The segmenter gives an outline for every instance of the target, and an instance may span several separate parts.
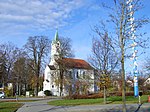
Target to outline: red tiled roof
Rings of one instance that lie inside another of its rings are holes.
[[[65,65],[65,67],[70,68],[84,69],[93,69],[90,65],[89,63],[84,60],[79,59],[67,58],[63,58],[61,61],[63,62],[61,63]]]

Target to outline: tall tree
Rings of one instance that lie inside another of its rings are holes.
[[[4,71],[2,75],[3,75],[3,82],[4,84],[8,82],[10,82],[12,73],[12,70],[14,63],[16,60],[18,56],[19,50],[16,46],[11,43],[4,43],[6,44],[1,44],[0,46],[0,50],[2,57],[1,56],[2,60],[2,64],[5,69],[5,73]]]
[[[7,77],[6,72],[6,61],[5,52],[4,54],[1,50],[0,52],[0,87],[4,87],[4,83],[7,78],[6,75]]]
[[[18,94],[18,95],[25,94],[26,90],[27,90],[27,86],[30,85],[31,77],[32,74],[33,76],[31,68],[29,67],[29,63],[30,63],[28,58],[24,55],[21,56],[21,54],[16,61],[14,63],[13,69],[12,78],[11,78],[13,83],[16,84],[16,89],[18,90],[16,90]],[[23,86],[24,88],[24,89],[22,88]],[[22,92],[24,93],[21,93]]]
[[[140,18],[131,18],[134,19],[134,22],[131,22],[131,20],[130,15],[134,16],[139,10],[142,6],[141,4],[141,0],[114,0],[115,3],[113,7],[106,7],[112,11],[109,15],[110,19],[108,21],[110,26],[111,25],[112,25],[113,30],[116,32],[116,36],[113,32],[113,37],[112,42],[108,42],[111,46],[116,54],[119,54],[117,55],[116,56],[121,63],[122,79],[122,94],[123,108],[123,112],[126,112],[126,107],[125,90],[125,57],[130,56],[131,56],[127,49],[132,47],[133,40],[135,41],[134,46],[139,47],[139,46],[143,46],[143,42],[145,42],[145,40],[143,40],[143,34],[146,32],[142,33],[140,31],[140,27],[141,29],[144,24],[148,23],[148,19],[144,17]],[[130,3],[130,8],[129,5]],[[129,8],[131,9],[130,11]],[[104,6],[106,6],[105,4]],[[110,23],[114,23],[112,24]],[[113,26],[114,25],[114,28]]]
[[[63,36],[58,37],[58,32],[56,32],[55,39],[56,37],[55,41],[60,42],[60,47],[59,52],[60,50],[59,55],[59,59],[56,59],[57,62],[59,67],[58,66],[58,70],[56,70],[56,75],[54,75],[54,78],[53,76],[56,85],[59,87],[60,91],[60,96],[62,95],[64,84],[65,86],[65,79],[66,81],[64,74],[65,73],[67,69],[64,64],[65,63],[61,63],[63,62],[63,58],[67,58],[74,57],[74,55],[71,44],[71,39],[66,37],[61,37]]]
[[[74,52],[73,51],[71,42],[72,42],[70,38],[66,37],[62,37],[62,35],[59,39],[60,43],[61,43],[60,48],[61,46],[61,54],[59,54],[63,57],[68,57],[69,58],[70,57],[74,57]]]
[[[50,51],[50,41],[47,37],[43,36],[36,36],[32,37],[29,37],[27,43],[25,44],[25,48],[27,52],[30,59],[33,60],[34,64],[33,62],[34,65],[30,65],[30,66],[34,72],[34,74],[36,77],[35,81],[36,79],[35,93],[36,97],[38,95],[39,81],[40,71],[41,73],[42,62],[44,62],[44,58]]]
[[[74,57],[74,53],[72,49],[71,43],[71,39],[66,37],[61,37],[59,38],[60,44],[60,50],[61,48],[60,56],[60,60],[58,61],[63,61],[61,59],[65,57],[66,58]],[[65,79],[64,72],[68,72],[66,70],[67,68],[61,63],[59,63],[60,75],[59,77],[60,81],[60,97],[62,95],[63,87],[65,84]]]
[[[97,83],[99,86],[99,87],[104,89],[104,103],[106,103],[106,89],[109,85],[110,81],[110,75],[115,69],[118,63],[118,61],[112,49],[112,48],[108,42],[112,41],[111,40],[111,39],[108,35],[108,33],[103,26],[103,30],[104,30],[103,32],[99,30],[99,29],[96,25],[94,31],[96,33],[99,38],[93,38],[92,47],[92,54],[89,59],[90,62],[94,67],[97,71]]]

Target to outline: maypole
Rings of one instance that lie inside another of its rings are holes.
[[[137,97],[139,96],[138,83],[138,74],[137,65],[138,67],[137,60],[137,52],[138,52],[136,47],[137,47],[136,39],[135,30],[135,26],[133,14],[134,14],[133,5],[133,1],[135,0],[128,0],[127,2],[129,15],[127,16],[129,16],[130,28],[130,32],[129,33],[131,37],[129,38],[133,41],[132,42],[131,46],[133,50],[132,58],[133,60],[133,69],[134,83],[134,96]]]

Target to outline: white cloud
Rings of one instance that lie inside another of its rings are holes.
[[[14,24],[16,29],[17,25],[19,28],[17,29],[20,29],[20,25],[23,28],[29,28],[27,27],[38,29],[47,29],[64,26],[64,25],[68,24],[67,23],[66,19],[71,18],[71,12],[83,6],[83,0],[82,1],[80,0],[1,0],[0,3],[0,22],[1,26],[0,27],[2,33],[3,29],[7,29],[7,26]],[[10,28],[9,29],[10,31]]]

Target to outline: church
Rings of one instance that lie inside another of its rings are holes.
[[[43,90],[43,91],[48,90],[52,92],[52,95],[59,96],[65,96],[75,94],[84,94],[93,93],[97,90],[96,85],[94,81],[94,68],[90,66],[90,64],[84,60],[80,59],[68,58],[61,57],[61,43],[60,43],[58,35],[58,31],[56,31],[55,36],[51,44],[51,56],[50,63],[46,66],[44,75]]]

